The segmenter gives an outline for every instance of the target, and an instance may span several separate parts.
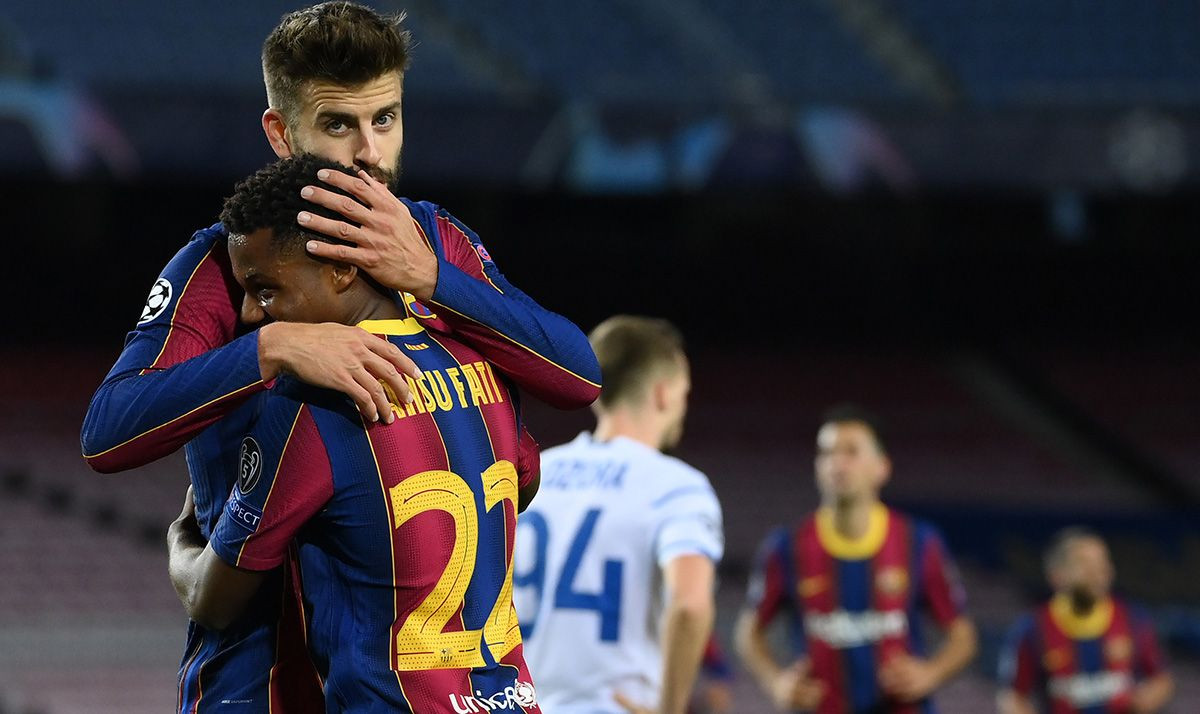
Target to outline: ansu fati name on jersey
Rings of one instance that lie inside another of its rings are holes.
[[[386,383],[382,383],[392,404],[392,410],[400,419],[418,414],[446,412],[456,408],[468,409],[505,401],[502,391],[498,385],[491,365],[483,360],[443,369],[425,369],[419,378],[405,377],[415,398],[412,402],[404,405]]]

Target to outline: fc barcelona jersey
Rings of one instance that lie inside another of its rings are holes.
[[[750,593],[751,605],[761,626],[765,626],[782,613],[788,615],[795,648],[810,659],[812,676],[824,683],[826,692],[817,710],[818,714],[878,713],[903,714],[934,711],[930,700],[911,705],[888,699],[878,685],[878,670],[889,658],[903,652],[923,657],[924,646],[918,624],[921,611],[929,613],[941,626],[947,626],[963,612],[963,593],[940,536],[932,527],[878,504],[871,514],[866,534],[857,540],[844,539],[834,528],[832,510],[822,509],[797,528],[776,530],[762,546]]]
[[[1098,603],[1087,616],[1075,615],[1066,596],[1057,596],[1048,603],[1019,621],[1013,629],[1001,660],[1001,680],[1004,685],[1036,701],[1050,714],[1123,714],[1132,711],[1132,695],[1137,682],[1163,672],[1162,656],[1149,620],[1113,597]]]
[[[516,394],[497,370],[472,349],[448,337],[425,331],[416,316],[405,319],[361,323],[363,328],[386,337],[415,360],[423,375],[411,383],[414,402],[393,408],[397,417],[393,424],[365,423],[347,397],[286,380],[263,398],[256,423],[242,441],[238,481],[211,540],[213,548],[228,564],[263,571],[281,563],[293,538],[300,544],[303,588],[309,616],[309,644],[324,681],[328,712],[395,712],[540,711],[522,653],[521,635],[512,601],[512,556],[519,488],[537,474],[537,446],[522,431]]]

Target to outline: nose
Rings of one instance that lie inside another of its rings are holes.
[[[378,146],[377,139],[373,131],[364,131],[359,134],[361,138],[355,156],[355,163],[360,167],[367,170],[371,169],[379,165],[383,158]]]
[[[253,298],[248,294],[244,294],[240,312],[240,318],[243,323],[249,325],[256,325],[264,321],[267,316],[264,310],[257,300]]]

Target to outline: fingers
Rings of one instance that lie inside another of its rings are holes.
[[[378,264],[378,253],[369,249],[351,246],[327,243],[319,240],[311,240],[306,243],[307,252],[312,256],[354,265],[365,270],[369,270]]]
[[[358,244],[362,237],[362,232],[348,223],[323,217],[307,211],[301,211],[297,216],[297,222],[306,228],[333,238]]]
[[[350,220],[361,225],[369,223],[372,216],[372,210],[355,198],[332,192],[322,187],[312,186],[305,186],[301,191],[301,197],[315,204],[322,206],[338,213]]]
[[[348,175],[340,171],[335,171],[323,169],[317,172],[317,178],[323,182],[341,189],[356,197],[370,208],[375,206],[375,201],[379,195],[376,187],[383,186],[363,171],[358,171],[358,177]]]
[[[420,378],[422,374],[414,361],[403,353],[394,345],[386,340],[370,335],[371,339],[366,342],[367,348],[389,362],[400,372],[416,379]],[[377,375],[380,379],[384,379],[384,375]]]
[[[648,710],[646,710],[631,700],[622,693],[618,691],[614,693],[614,700],[624,709],[631,714],[642,714]]]
[[[365,391],[368,395],[373,414],[363,413],[374,421],[381,421],[388,424],[393,423],[395,416],[392,411],[392,407],[386,391],[380,381],[374,377],[365,366],[351,371],[351,375],[359,387]]]

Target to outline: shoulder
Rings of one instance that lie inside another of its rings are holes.
[[[653,506],[663,505],[668,502],[689,496],[693,498],[711,499],[716,504],[716,495],[707,476],[700,470],[675,457],[656,453],[649,453],[644,457],[633,462],[638,469],[654,475],[648,491]]]

